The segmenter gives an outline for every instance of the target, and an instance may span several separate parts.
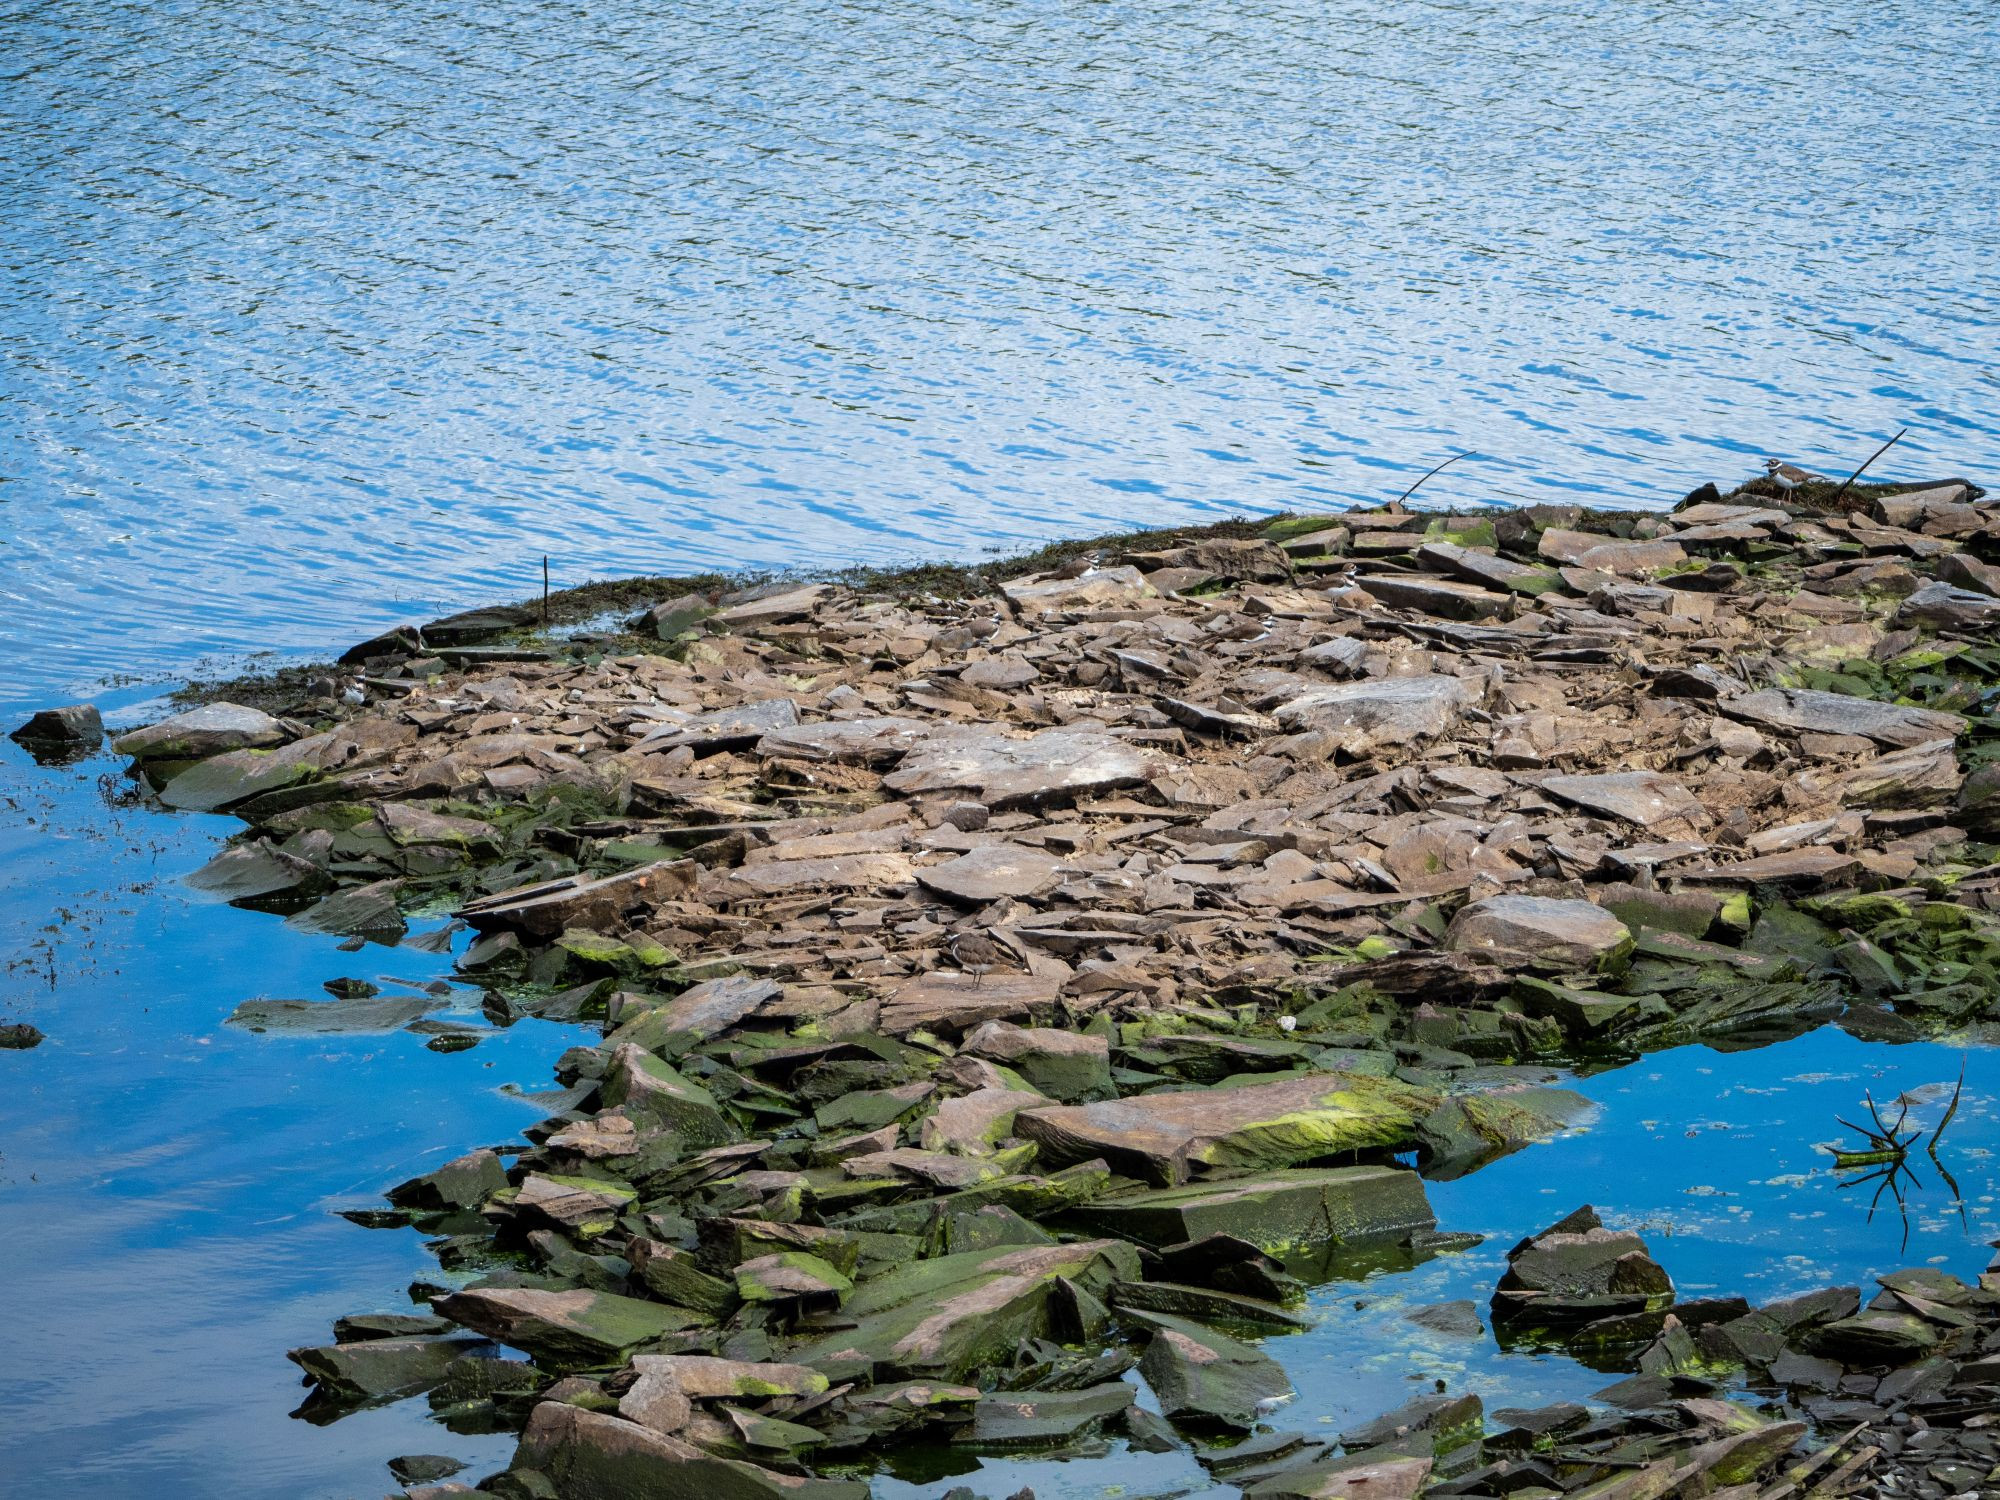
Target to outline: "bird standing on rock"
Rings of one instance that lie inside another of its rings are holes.
[[[1787,496],[1801,483],[1812,482],[1824,482],[1827,477],[1771,457],[1764,462],[1768,477]]]

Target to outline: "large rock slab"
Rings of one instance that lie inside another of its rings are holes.
[[[690,1310],[616,1294],[586,1290],[551,1291],[531,1288],[473,1288],[457,1292],[434,1303],[437,1313],[506,1345],[519,1348],[554,1366],[582,1367],[619,1361],[641,1346],[706,1321]]]
[[[995,810],[1045,805],[1140,785],[1163,768],[1159,757],[1098,730],[1062,728],[1045,730],[1023,739],[1010,738],[995,730],[963,730],[935,737],[909,754],[884,780],[885,789],[907,796],[950,794],[968,796]]]
[[[1744,722],[1803,733],[1859,735],[1896,748],[1911,748],[1940,739],[1954,739],[1964,731],[1968,722],[1958,715],[1816,690],[1777,688],[1717,700],[1718,711]]]
[[[1293,732],[1321,731],[1337,736],[1343,749],[1356,756],[1377,748],[1403,745],[1447,734],[1474,700],[1473,690],[1460,678],[1441,675],[1424,675],[1398,678],[1373,679],[1316,689],[1276,708],[1279,725]]]
[[[2000,626],[2000,599],[1984,591],[1958,587],[1945,582],[1931,582],[1912,593],[1897,610],[1894,623],[1898,626],[1971,633],[1990,631]]]
[[[897,716],[882,716],[799,725],[765,734],[756,744],[756,754],[766,759],[799,760],[880,767],[894,764],[912,749],[947,727],[936,721]]]
[[[1043,1161],[1061,1165],[1102,1157],[1118,1171],[1164,1187],[1184,1183],[1194,1173],[1278,1168],[1360,1150],[1405,1148],[1413,1141],[1416,1121],[1438,1103],[1435,1095],[1392,1080],[1356,1074],[1318,1073],[1240,1087],[1160,1093],[1083,1105],[1024,1111],[1016,1120],[1016,1133],[1042,1147]]]
[[[1020,1340],[1051,1336],[1058,1283],[1066,1280],[1100,1295],[1115,1281],[1138,1279],[1140,1258],[1134,1248],[1119,1240],[1094,1240],[1055,1246],[1003,1247],[913,1261],[858,1284],[845,1300],[841,1314],[854,1325],[788,1351],[789,1359],[822,1371],[833,1379],[953,1378],[1009,1360]]]
[[[457,915],[480,932],[515,929],[543,939],[552,939],[571,928],[598,931],[613,930],[627,912],[644,902],[657,903],[694,890],[698,867],[684,861],[661,861],[597,880],[578,875],[512,889],[466,903]]]
[[[690,1144],[700,1146],[729,1144],[739,1138],[739,1132],[707,1091],[662,1060],[628,1042],[615,1049],[610,1066],[606,1069],[600,1092],[605,1106],[622,1108],[633,1120],[645,1120],[673,1131]]]
[[[1437,1225],[1420,1177],[1405,1169],[1371,1165],[1318,1169],[1282,1169],[1216,1183],[1194,1183],[1094,1202],[1070,1211],[1064,1222],[1160,1249],[1217,1234],[1229,1234],[1272,1254],[1327,1244],[1345,1246],[1397,1243]]]
[[[865,1482],[783,1474],[745,1461],[719,1458],[678,1438],[626,1419],[555,1401],[543,1401],[533,1409],[510,1467],[541,1474],[564,1500],[868,1500],[869,1488]]]
[[[481,1340],[460,1337],[375,1339],[290,1350],[287,1354],[321,1390],[334,1397],[353,1402],[389,1400],[426,1390],[442,1382],[451,1363],[480,1346]]]
[[[1543,778],[1542,789],[1563,801],[1588,811],[1650,829],[1672,822],[1694,828],[1707,825],[1709,818],[1700,801],[1679,783],[1654,771],[1637,771],[1590,775],[1557,775]]]
[[[1256,1348],[1193,1321],[1153,1313],[1147,1318],[1158,1325],[1138,1366],[1171,1421],[1245,1432],[1255,1426],[1263,1413],[1292,1392],[1292,1384],[1278,1363]]]
[[[1525,967],[1553,971],[1587,970],[1619,961],[1632,949],[1631,931],[1612,914],[1591,902],[1520,895],[1501,895],[1467,905],[1453,919],[1443,944],[1450,951],[1489,958],[1503,967]]]
[[[885,1034],[901,1037],[915,1030],[965,1032],[989,1020],[1014,1020],[1029,1016],[1032,1008],[1053,1005],[1060,992],[1059,979],[1029,974],[973,974],[934,972],[901,982],[882,1004],[878,1025]]]
[[[445,1005],[444,1001],[425,995],[379,995],[332,998],[322,1000],[261,998],[241,1002],[224,1021],[248,1031],[322,1035],[361,1034],[400,1030]]]
[[[1073,577],[1026,578],[1002,584],[1001,593],[1025,618],[1038,619],[1065,614],[1134,604],[1154,593],[1136,567],[1121,566],[1092,570]]]
[[[946,862],[918,870],[915,877],[924,888],[955,901],[977,905],[1008,898],[1025,899],[1045,894],[1056,886],[1070,867],[1066,862],[1035,848],[1012,844],[982,846]]]
[[[234,750],[275,746],[292,737],[280,721],[261,710],[217,701],[118,736],[113,747],[119,754],[142,760],[195,760]]]

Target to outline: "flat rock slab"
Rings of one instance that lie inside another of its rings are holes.
[[[451,1362],[479,1348],[483,1340],[455,1337],[387,1338],[295,1349],[286,1354],[327,1394],[348,1401],[383,1401],[411,1395],[443,1382]]]
[[[1520,895],[1501,895],[1463,907],[1446,933],[1445,946],[1450,951],[1489,958],[1503,967],[1518,966],[1558,971],[1586,970],[1620,958],[1631,949],[1632,939],[1629,929],[1609,912],[1591,902]]]
[[[1508,596],[1475,583],[1443,581],[1435,578],[1409,575],[1377,574],[1364,579],[1366,590],[1384,604],[1394,608],[1413,610],[1441,618],[1459,620],[1476,620],[1504,616],[1510,608]]]
[[[35,712],[25,723],[10,733],[10,738],[28,745],[61,745],[93,748],[101,742],[104,732],[101,716],[93,704],[80,704]]]
[[[891,765],[932,736],[949,728],[938,721],[896,716],[880,716],[800,725],[768,733],[756,741],[756,754],[766,759],[785,759],[869,766]]]
[[[1398,1243],[1437,1225],[1421,1179],[1413,1172],[1383,1165],[1279,1170],[1219,1183],[1190,1184],[1090,1203],[1073,1210],[1065,1219],[1085,1229],[1124,1238],[1159,1250],[1216,1234],[1229,1234],[1271,1254],[1327,1244],[1342,1246]]]
[[[1196,1322],[1154,1313],[1146,1319],[1158,1325],[1138,1366],[1169,1420],[1247,1432],[1258,1423],[1264,1404],[1290,1395],[1293,1386],[1280,1365],[1257,1349]]]
[[[1412,1142],[1417,1119],[1436,1106],[1436,1096],[1392,1080],[1356,1074],[1320,1073],[1241,1087],[1180,1091],[1023,1112],[1016,1120],[1016,1133],[1042,1147],[1043,1160],[1062,1165],[1103,1157],[1117,1171],[1163,1186],[1180,1185],[1196,1172],[1275,1168],[1363,1149],[1400,1149]]]
[[[534,1406],[515,1455],[514,1467],[544,1473],[560,1495],[583,1500],[682,1500],[698,1496],[726,1500],[870,1500],[866,1482],[780,1474],[744,1460],[722,1459],[669,1434],[630,1420],[555,1401],[543,1401]]]
[[[662,861],[600,879],[575,876],[505,891],[467,903],[457,914],[480,932],[515,929],[549,940],[572,928],[600,931],[613,930],[621,917],[643,901],[653,905],[694,890],[698,868],[690,861]]]
[[[675,725],[664,725],[650,732],[633,748],[643,753],[660,753],[687,745],[703,753],[749,748],[767,735],[797,726],[799,719],[797,704],[790,698],[774,698],[699,714]]]
[[[979,847],[944,863],[917,870],[916,878],[923,887],[953,900],[978,905],[1008,898],[1029,899],[1054,889],[1070,867],[1066,862],[1037,849],[1011,843]]]
[[[355,1034],[397,1031],[441,1008],[446,1002],[426,996],[376,996],[320,1000],[257,998],[240,1003],[226,1019],[226,1024],[257,1032],[285,1032],[301,1034]]]
[[[968,729],[937,736],[906,756],[897,770],[884,778],[884,788],[910,797],[951,793],[971,797],[995,810],[1044,805],[1141,785],[1162,768],[1161,759],[1106,733],[1079,729],[1049,729],[1023,739],[1009,738],[997,731]]]
[[[1983,590],[1961,588],[1942,581],[1927,584],[1913,592],[1896,611],[1895,622],[1898,626],[1914,626],[1937,630],[1970,632],[1990,630],[2000,625],[2000,599]]]
[[[1422,675],[1398,678],[1374,679],[1317,689],[1282,705],[1275,711],[1280,726],[1293,732],[1324,731],[1338,735],[1352,754],[1378,747],[1401,745],[1446,734],[1473,701],[1474,693],[1465,681],[1453,676]]]
[[[1679,783],[1656,772],[1640,771],[1592,775],[1562,775],[1545,777],[1540,784],[1544,791],[1579,808],[1649,828],[1669,821],[1703,827],[1709,820],[1701,803]]]
[[[117,753],[139,759],[193,760],[233,750],[274,746],[292,737],[280,721],[260,710],[218,701],[121,735],[113,743]]]
[[[988,1020],[1014,1020],[1028,1015],[1033,1007],[1053,1005],[1060,992],[1060,981],[1054,977],[1008,974],[975,975],[949,972],[935,972],[902,982],[882,1005],[878,1027],[889,1036],[903,1036],[915,1030],[967,1031]]]
[[[316,891],[329,883],[329,877],[310,861],[284,851],[265,839],[245,844],[231,845],[184,880],[188,886],[225,901],[247,901],[267,897]]]
[[[1067,1280],[1096,1295],[1118,1281],[1139,1278],[1139,1252],[1119,1240],[1095,1240],[1055,1246],[999,1247],[909,1262],[858,1284],[843,1304],[843,1316],[854,1324],[788,1352],[792,1358],[836,1379],[922,1377],[954,1378],[1011,1358],[1020,1340],[1051,1336],[1058,1281]]]
[[[701,1315],[659,1303],[608,1293],[585,1290],[550,1291],[527,1288],[488,1288],[462,1290],[436,1302],[436,1311],[455,1322],[558,1366],[588,1366],[620,1360],[639,1346],[704,1322]]]
[[[1716,709],[1730,717],[1756,725],[1798,732],[1863,736],[1894,748],[1910,748],[1941,739],[1953,739],[1965,731],[1968,722],[1958,715],[1816,690],[1782,688],[1770,689],[1717,700]]]
[[[1029,578],[1003,584],[1000,592],[1024,617],[1037,618],[1134,604],[1154,593],[1136,567],[1122,566],[1090,571],[1071,578]]]

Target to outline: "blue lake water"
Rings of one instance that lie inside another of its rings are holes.
[[[1660,504],[1775,453],[1839,473],[1907,425],[1884,473],[2000,473],[1993,78],[2000,38],[1978,9],[1917,0],[1661,8],[1443,3],[688,5],[62,4],[0,8],[0,717],[88,695],[130,719],[162,683],[216,659],[325,652],[389,622],[488,599],[593,576],[980,555],[1113,528],[1386,499],[1450,452],[1475,451],[1423,491],[1438,502]],[[0,1261],[10,1305],[0,1356],[0,1489],[107,1496],[381,1494],[389,1455],[439,1451],[496,1467],[508,1440],[453,1437],[410,1402],[317,1428],[287,1416],[301,1394],[283,1349],[323,1339],[337,1314],[398,1307],[406,1282],[435,1269],[413,1235],[361,1231],[335,1216],[448,1153],[509,1138],[536,1115],[501,1085],[539,1086],[572,1033],[532,1023],[448,1057],[409,1038],[260,1038],[220,1025],[251,994],[311,994],[335,976],[431,978],[447,963],[406,950],[353,954],[181,889],[228,823],[161,816],[104,795],[111,761],[42,770],[0,743],[0,1016],[42,1026],[42,1048],[0,1055]],[[1914,1261],[1976,1272],[1997,1229],[1990,1170],[2000,1065],[1975,1052],[1955,1144],[1966,1218],[1930,1190],[1904,1223],[1835,1185],[1811,1149],[1859,1099],[1954,1075],[1948,1048],[1868,1048],[1830,1031],[1757,1053],[1672,1053],[1589,1082],[1603,1115],[1590,1131],[1432,1190],[1445,1227],[1488,1233],[1481,1249],[1316,1293],[1320,1324],[1283,1344],[1305,1423],[1369,1414],[1440,1377],[1508,1400],[1574,1395],[1603,1381],[1567,1361],[1436,1339],[1400,1321],[1411,1304],[1488,1293],[1507,1245],[1586,1198],[1645,1231],[1682,1286],[1764,1296]],[[1100,1491],[1106,1469],[988,1464],[980,1484]],[[1185,1461],[1117,1459],[1132,1490],[1191,1483]],[[890,1476],[885,1498],[936,1492]]]
[[[198,653],[341,646],[393,618],[535,589],[546,553],[559,583],[607,573],[968,555],[1118,527],[1389,498],[1449,452],[1477,451],[1423,492],[1441,501],[1669,503],[1703,480],[1743,477],[1766,452],[1837,470],[1908,425],[1884,473],[1993,472],[2000,457],[1994,29],[1980,7],[1921,0],[1676,7],[1446,0],[1059,3],[995,0],[790,4],[90,4],[0,6],[0,684],[59,694],[110,671],[175,672]]]

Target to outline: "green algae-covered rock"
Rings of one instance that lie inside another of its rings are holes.
[[[1115,1281],[1138,1279],[1140,1265],[1137,1250],[1121,1241],[1099,1240],[1066,1245],[1010,1247],[917,1261],[858,1284],[845,1300],[843,1312],[855,1325],[788,1351],[788,1357],[836,1378],[958,1377],[1010,1358],[1020,1340],[1051,1337],[1055,1285],[1064,1278],[1097,1295]]]
[[[692,1145],[726,1145],[740,1138],[738,1130],[704,1089],[681,1075],[672,1066],[628,1043],[616,1049],[601,1086],[601,1097],[606,1107],[622,1107],[635,1119],[653,1122],[675,1132]]]
[[[802,1251],[788,1251],[758,1257],[737,1266],[734,1273],[737,1294],[745,1302],[784,1302],[813,1297],[841,1297],[852,1289],[853,1283],[846,1275],[818,1256]]]
[[[1348,1073],[1316,1073],[1238,1087],[1160,1093],[1097,1103],[1023,1111],[1016,1120],[1016,1133],[1042,1147],[1043,1159],[1062,1165],[1102,1156],[1115,1170],[1165,1187],[1187,1181],[1191,1174],[1276,1168],[1366,1149],[1403,1150],[1414,1141],[1416,1121],[1438,1104],[1436,1095],[1393,1080]]]
[[[404,1182],[387,1192],[388,1201],[399,1207],[424,1211],[440,1211],[477,1207],[489,1197],[507,1186],[506,1172],[497,1154],[490,1150],[479,1150],[449,1161],[431,1172]]]
[[[1174,1421],[1244,1431],[1256,1425],[1262,1403],[1279,1401],[1292,1391],[1291,1383],[1280,1366],[1258,1349],[1189,1320],[1154,1313],[1146,1319],[1156,1326],[1139,1367],[1168,1417]]]
[[[1133,1389],[1120,1380],[1073,1391],[1043,1392],[995,1392],[982,1396],[974,1410],[972,1425],[961,1440],[975,1446],[1017,1448],[1047,1447],[1072,1442],[1108,1419],[1122,1414],[1132,1401]]]
[[[1435,1180],[1448,1180],[1530,1145],[1550,1138],[1588,1118],[1594,1107],[1588,1099],[1570,1089],[1530,1087],[1451,1098],[1419,1123],[1418,1136],[1427,1174]]]
[[[581,1367],[615,1362],[639,1346],[706,1321],[690,1311],[631,1297],[587,1290],[553,1291],[522,1287],[467,1288],[435,1303],[438,1312],[456,1322],[557,1366]]]
[[[1082,1228],[1163,1249],[1224,1232],[1272,1254],[1317,1244],[1360,1245],[1396,1243],[1436,1226],[1421,1179],[1416,1173],[1383,1165],[1331,1168],[1278,1170],[1223,1182],[1192,1184],[1100,1200],[1069,1212],[1064,1221]]]
[[[453,1361],[479,1345],[479,1341],[462,1337],[376,1338],[348,1343],[290,1350],[287,1355],[326,1393],[350,1401],[386,1400],[423,1391],[441,1382]]]
[[[545,1401],[535,1406],[510,1466],[516,1473],[541,1475],[564,1500],[869,1500],[866,1483],[782,1474],[745,1461],[719,1458],[676,1438],[624,1419],[555,1401]]]

